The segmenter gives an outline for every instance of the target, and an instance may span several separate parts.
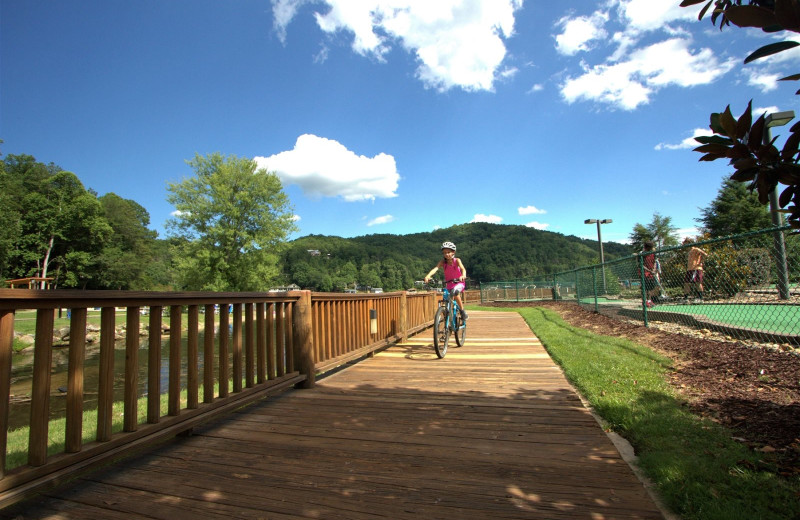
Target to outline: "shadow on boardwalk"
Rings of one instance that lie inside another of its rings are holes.
[[[101,472],[91,473],[66,486],[0,513],[1,518],[127,519],[152,518],[175,520],[186,518],[450,519],[509,518],[562,519],[663,518],[647,493],[519,315],[514,313],[472,312],[466,346],[449,350],[446,359],[435,358],[429,332],[319,381],[315,389],[289,392],[263,401],[196,430],[192,434]]]

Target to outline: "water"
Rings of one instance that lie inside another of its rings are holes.
[[[33,354],[15,354],[12,359],[12,376],[9,418],[9,430],[28,426],[30,417],[30,399],[32,382]],[[68,383],[68,348],[54,348],[51,370],[50,420],[63,417],[66,413],[66,391]],[[99,345],[87,345],[84,366],[84,410],[96,410],[99,382]],[[124,399],[125,341],[119,341],[115,343],[114,356],[114,401],[120,401]],[[148,365],[148,339],[144,338],[140,343],[138,359],[138,396],[143,396],[147,394]],[[169,379],[169,337],[162,339],[161,352],[160,385],[162,393],[167,392]],[[187,339],[181,338],[181,375],[182,387],[186,387],[187,361]],[[200,333],[198,355],[199,374],[202,379],[204,362],[203,349],[203,334]],[[215,360],[218,359],[218,346],[215,341]]]

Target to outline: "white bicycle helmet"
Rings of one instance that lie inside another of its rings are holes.
[[[452,242],[447,241],[442,244],[441,249],[450,249],[454,251],[456,251],[456,245]]]

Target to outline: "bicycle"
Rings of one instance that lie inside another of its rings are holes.
[[[466,321],[462,319],[461,310],[455,300],[456,292],[452,296],[446,286],[448,282],[459,282],[459,280],[453,280],[445,281],[445,287],[443,290],[443,298],[439,302],[439,306],[436,311],[434,319],[434,348],[437,355],[440,359],[445,357],[447,350],[451,333],[455,334],[456,346],[460,347],[464,345],[466,337]]]

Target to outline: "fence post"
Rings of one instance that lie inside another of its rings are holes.
[[[596,267],[592,266],[592,283],[594,296],[595,308],[595,313],[599,312],[598,305],[598,297],[596,273]]]
[[[305,290],[299,291],[300,296],[293,310],[292,322],[293,336],[293,354],[296,361],[296,366],[301,374],[305,375],[307,378],[296,386],[299,388],[309,389],[315,387],[315,363],[313,351],[313,328],[311,306],[311,291]]]
[[[519,279],[515,279],[515,288],[516,298],[516,302],[518,302],[520,301],[519,292]]]

